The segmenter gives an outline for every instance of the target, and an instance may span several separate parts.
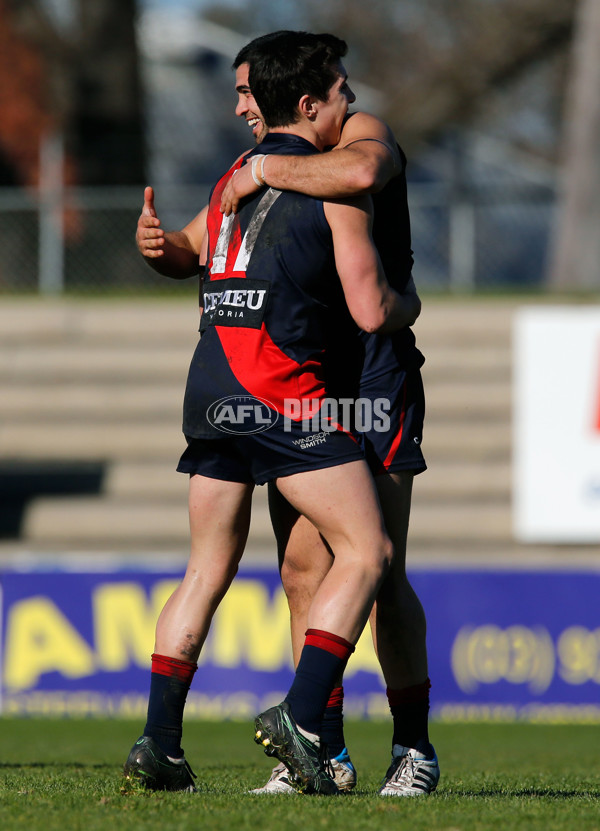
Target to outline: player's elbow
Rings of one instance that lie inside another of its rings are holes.
[[[363,159],[362,163],[356,166],[353,172],[352,179],[352,185],[356,193],[372,193],[381,190],[387,182],[389,177],[384,172],[380,163],[375,159]]]
[[[389,316],[384,307],[375,307],[368,309],[362,309],[358,312],[351,315],[360,329],[369,334],[377,333],[385,329]]]
[[[362,307],[357,314],[352,315],[355,321],[363,331],[372,334],[388,334],[408,326],[412,326],[419,315],[421,308],[420,300],[416,294],[400,295],[390,290],[383,294],[377,301]]]
[[[369,193],[373,191],[377,184],[377,177],[375,169],[371,166],[362,166],[355,171],[352,184],[358,193]]]
[[[418,295],[415,293],[408,295],[404,295],[406,306],[406,325],[411,326],[414,324],[420,315],[422,310],[422,306],[421,301]]]

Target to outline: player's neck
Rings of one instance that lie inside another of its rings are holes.
[[[324,149],[321,145],[320,139],[318,135],[311,125],[301,122],[283,127],[277,127],[269,130],[269,134],[276,134],[281,133],[295,135],[305,139],[315,146],[320,152]]]

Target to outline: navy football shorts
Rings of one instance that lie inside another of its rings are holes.
[[[301,430],[301,423],[293,421],[291,432],[285,431],[281,418],[277,423],[263,432],[235,435],[228,434],[221,438],[186,438],[188,445],[180,459],[177,470],[190,475],[198,474],[215,479],[245,483],[253,482],[260,485],[277,478],[303,472],[331,467],[358,460],[365,460],[362,448],[355,438],[342,430],[309,432]]]
[[[389,400],[389,407],[387,411],[390,421],[389,430],[372,429],[367,432],[357,433],[363,446],[366,459],[373,475],[403,471],[423,472],[427,467],[421,448],[425,403],[421,373],[419,369],[405,371],[397,369],[370,379],[360,381],[360,396],[372,400],[384,398]]]

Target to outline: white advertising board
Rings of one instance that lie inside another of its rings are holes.
[[[513,461],[514,533],[519,540],[526,542],[569,543],[600,543],[600,307],[524,307],[517,313],[514,330]]]

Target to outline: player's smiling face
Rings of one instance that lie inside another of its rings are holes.
[[[249,69],[249,63],[242,63],[236,70],[236,90],[238,97],[238,102],[235,111],[237,116],[244,117],[247,123],[250,127],[257,143],[260,143],[268,132],[261,115],[257,104],[252,94],[248,83]]]

